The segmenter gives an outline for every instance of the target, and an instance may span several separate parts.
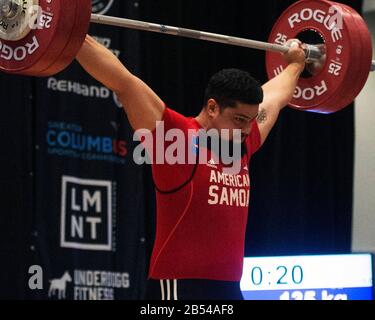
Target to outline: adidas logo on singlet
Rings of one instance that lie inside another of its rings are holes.
[[[208,161],[207,166],[212,168],[217,169],[217,166],[214,160],[212,159]]]

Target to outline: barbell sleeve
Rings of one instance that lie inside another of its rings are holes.
[[[18,0],[0,0],[0,19],[1,21],[4,17],[8,18],[12,18],[13,17],[22,11],[22,7],[20,1]]]
[[[267,51],[284,53],[288,51],[289,47],[283,45],[272,43],[236,37],[190,29],[182,28],[160,24],[152,23],[136,20],[96,14],[91,14],[91,22],[94,23],[128,28],[133,29],[146,31],[166,34],[202,40],[249,48]],[[307,62],[319,61],[321,57],[321,50],[317,47],[313,45],[306,45],[305,53]],[[375,59],[371,66],[371,71],[375,71]]]

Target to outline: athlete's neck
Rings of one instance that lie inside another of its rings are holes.
[[[210,129],[209,120],[207,115],[204,109],[200,113],[195,119],[200,125],[203,129],[208,130]]]

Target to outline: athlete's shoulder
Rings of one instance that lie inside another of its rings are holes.
[[[166,107],[164,111],[162,120],[164,123],[165,127],[172,128],[179,128],[183,129],[192,128],[194,125],[190,117],[187,117],[180,113],[168,107]]]

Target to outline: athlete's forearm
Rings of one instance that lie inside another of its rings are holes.
[[[280,109],[287,105],[292,99],[301,73],[303,70],[303,66],[298,63],[292,63],[287,66],[285,70],[276,77],[272,79],[263,86],[263,89],[265,93],[265,96],[272,96],[274,101],[273,105],[277,105]]]
[[[127,80],[133,76],[117,58],[112,52],[100,44],[90,36],[87,36],[82,47],[79,52],[76,58],[81,65],[89,74],[108,88],[119,93],[123,90],[126,85]]]
[[[268,82],[262,87],[264,92],[264,102],[260,105],[259,114],[257,120],[259,129],[261,134],[261,142],[263,144],[277,120],[280,112],[291,100],[298,82],[299,76],[303,69],[303,65],[299,63],[291,63],[282,73]]]

